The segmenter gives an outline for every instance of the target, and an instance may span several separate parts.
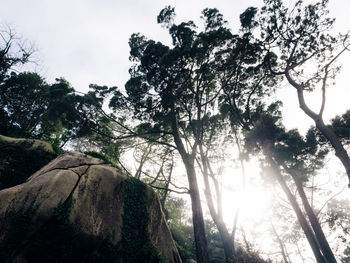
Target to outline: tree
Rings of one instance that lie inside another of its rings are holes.
[[[220,161],[225,160],[224,151],[225,147],[224,145],[228,143],[227,136],[228,127],[223,121],[221,115],[218,114],[213,116],[206,116],[202,119],[203,133],[199,147],[199,157],[197,158],[197,162],[203,176],[205,189],[204,191],[207,204],[211,217],[217,228],[222,241],[225,253],[225,258],[228,259],[232,258],[235,253],[234,248],[234,240],[228,231],[223,219],[222,194],[218,179],[221,173],[223,167],[220,165]],[[215,191],[212,191],[211,187],[210,180],[213,182]],[[214,164],[216,164],[216,170],[214,170]]]
[[[334,199],[327,205],[327,221],[332,231],[336,232],[339,240],[339,244],[343,244],[342,249],[344,249],[343,253],[345,254],[343,256],[340,261],[345,263],[349,261],[350,257],[350,244],[349,240],[350,224],[350,217],[348,212],[350,207],[347,200],[340,200]]]
[[[72,122],[78,117],[74,107],[77,103],[73,88],[71,88],[68,82],[63,79],[58,79],[57,82],[51,85],[47,84],[38,74],[26,72],[17,74],[13,73],[8,77],[0,87],[1,127],[1,133],[7,135],[17,137],[22,137],[48,140],[56,134],[62,133],[64,127],[73,130],[74,126]]]
[[[198,262],[208,262],[207,246],[204,229],[204,223],[195,168],[195,163],[197,152],[203,145],[203,119],[209,116],[214,112],[215,101],[219,93],[217,89],[218,73],[222,64],[220,51],[224,50],[233,37],[227,28],[223,27],[224,21],[221,14],[215,9],[207,9],[203,11],[203,17],[205,21],[205,31],[197,33],[193,22],[191,21],[177,25],[173,24],[174,8],[168,7],[161,11],[157,20],[168,28],[173,41],[173,47],[166,46],[137,34],[132,35],[129,43],[131,48],[130,55],[134,64],[130,71],[131,77],[125,86],[127,94],[126,100],[133,109],[135,117],[147,126],[150,133],[158,134],[157,138],[152,140],[159,143],[170,144],[162,139],[170,134],[174,143],[169,145],[178,151],[186,168],[192,205],[194,232]],[[227,257],[233,254],[228,252]]]
[[[262,150],[266,158],[266,161],[270,168],[271,172],[282,187],[298,218],[299,223],[303,229],[316,258],[317,262],[337,262],[325,236],[318,220],[307,198],[303,188],[302,181],[306,181],[308,176],[323,165],[322,161],[328,150],[318,149],[317,144],[316,137],[313,130],[309,131],[304,141],[295,129],[286,133],[278,123],[278,118],[266,115],[262,115],[262,119],[256,123],[255,127],[248,136],[249,144],[258,142],[259,146]],[[304,207],[308,220],[307,221],[300,208],[295,197],[291,192],[282,173],[287,173],[293,178]]]
[[[85,135],[91,133],[92,124],[99,119],[101,128],[106,121],[97,110],[102,107],[103,101],[108,94],[116,88],[109,88],[104,86],[90,85],[91,91],[83,96],[77,94],[69,82],[63,78],[59,78],[52,84],[47,83],[39,74],[31,72],[18,72],[17,68],[28,63],[34,49],[18,38],[10,27],[4,29],[0,29],[0,133],[9,136],[31,138],[45,140],[50,142],[57,146],[62,146],[68,141]]]
[[[277,84],[280,75],[285,75],[290,82],[290,76],[299,77],[300,73],[292,73],[296,68],[314,57],[324,64],[322,69],[305,83],[311,85],[321,82],[323,94],[323,101],[316,125],[323,135],[328,132],[330,127],[325,126],[322,120],[322,115],[324,108],[326,81],[331,71],[331,67],[336,58],[346,50],[347,46],[327,61],[325,53],[332,51],[332,45],[336,42],[333,37],[322,35],[321,31],[326,29],[332,23],[331,19],[320,22],[319,17],[323,15],[322,8],[326,2],[308,6],[305,10],[305,20],[301,21],[301,1],[297,2],[295,9],[289,14],[280,1],[265,1],[266,6],[262,8],[262,15],[256,20],[257,8],[248,8],[240,17],[243,31],[247,40],[251,40],[250,45],[257,54],[256,57],[263,57],[260,61],[256,58],[248,63],[243,59],[248,57],[244,52],[238,53],[243,55],[241,59],[232,60],[230,67],[236,69],[233,72],[240,81],[233,81],[223,89],[223,103],[221,107],[222,113],[228,117],[233,128],[239,126],[248,134],[254,134],[263,139],[259,144],[275,177],[285,192],[296,213],[300,223],[319,262],[336,262],[315,216],[306,198],[302,185],[294,170],[275,159],[279,156],[274,154],[276,137],[281,132],[281,128],[272,125],[273,119],[264,117],[266,112],[272,112],[276,110],[279,103],[273,103],[268,108],[264,106],[264,97],[272,92],[271,86]],[[284,171],[290,174],[295,182],[313,228],[311,229],[283,176]],[[307,29],[312,28],[319,33],[312,35],[310,31],[306,33],[301,29],[297,29],[298,25]],[[314,39],[314,46],[304,52],[303,47],[310,45],[309,39]],[[254,29],[260,24],[260,39],[255,36]],[[303,87],[298,92],[299,98],[303,99]],[[306,34],[302,37],[291,40],[296,34]],[[294,17],[294,13],[298,13],[300,16]],[[304,46],[298,46],[300,41]],[[275,46],[281,48],[276,51]],[[245,63],[236,63],[241,60]],[[325,70],[325,75],[320,74]],[[278,71],[282,66],[283,70]],[[286,144],[290,147],[293,144]],[[253,131],[258,128],[258,132]],[[322,159],[322,154],[318,158]],[[276,54],[280,54],[279,58]]]
[[[337,60],[345,51],[349,50],[348,35],[337,38],[330,35],[329,32],[335,20],[327,17],[328,12],[327,7],[328,0],[323,0],[315,4],[303,6],[301,1],[297,1],[290,9],[284,6],[282,0],[265,0],[265,4],[260,15],[254,21],[258,23],[261,36],[260,40],[266,51],[265,57],[270,69],[271,74],[278,76],[284,76],[287,81],[297,91],[299,106],[315,123],[316,127],[320,132],[329,142],[335,151],[336,155],[342,163],[350,181],[350,160],[349,155],[332,127],[325,124],[323,118],[326,102],[326,92],[330,80],[335,76],[339,69],[335,64]],[[318,86],[321,93],[321,98],[320,109],[317,111],[312,110],[305,100],[305,93],[314,91]]]
[[[16,36],[16,32],[10,27],[5,25],[0,25],[0,84],[7,78],[9,74],[16,66],[20,66],[28,62],[30,57],[34,52],[34,48],[28,45],[21,39]]]

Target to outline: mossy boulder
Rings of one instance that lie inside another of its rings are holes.
[[[59,155],[54,150],[51,144],[39,140],[27,139],[13,138],[0,135],[0,190],[20,184],[26,181],[32,174]]]
[[[115,168],[101,160],[87,155],[75,152],[70,152],[60,156],[31,176],[25,183],[0,191],[0,262],[23,262],[27,263],[54,262],[114,262],[118,263],[149,262],[181,262],[180,258],[163,215],[159,201],[153,190],[134,178],[128,178]]]

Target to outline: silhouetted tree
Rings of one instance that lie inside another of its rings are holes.
[[[281,0],[264,0],[265,4],[260,15],[253,19],[259,26],[261,45],[265,48],[266,52],[265,58],[269,66],[271,74],[276,75],[284,76],[287,81],[297,91],[299,106],[315,123],[316,127],[329,142],[335,151],[335,153],[342,163],[350,180],[350,160],[349,155],[332,127],[325,124],[323,119],[323,115],[326,104],[326,91],[330,81],[335,76],[339,69],[335,62],[345,51],[349,50],[348,35],[339,38],[333,37],[330,33],[334,20],[327,17],[328,12],[327,7],[328,0],[323,0],[317,3],[303,6],[303,1],[296,1],[294,5],[288,9]],[[321,101],[319,111],[312,110],[305,100],[304,94],[315,90],[317,87],[321,93]]]

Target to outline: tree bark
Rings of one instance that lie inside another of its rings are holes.
[[[242,171],[242,180],[243,192],[245,195],[246,189],[246,175],[244,162],[242,156],[242,152],[241,148],[240,141],[237,134],[237,130],[235,130],[233,131],[235,138],[236,143],[238,150],[239,158]],[[234,219],[233,224],[231,236],[234,247],[235,249],[235,236],[237,228],[238,220],[239,216],[240,208],[237,208]]]
[[[278,166],[272,157],[271,150],[271,143],[266,143],[263,147],[264,154],[269,164],[273,170],[273,174],[282,188],[286,195],[293,209],[296,214],[298,221],[303,230],[311,248],[316,259],[317,263],[328,263],[324,257],[321,252],[319,245],[316,238],[301,209],[294,196],[291,192],[282,175],[280,170]]]
[[[182,161],[184,161],[187,174],[190,191],[190,195],[192,207],[192,212],[193,222],[195,241],[197,261],[199,263],[209,263],[209,257],[206,238],[205,234],[205,230],[203,214],[201,205],[200,196],[196,175],[194,165],[194,159],[193,161],[188,158],[187,159]]]
[[[285,74],[288,81],[297,91],[299,106],[304,112],[307,115],[314,121],[317,128],[327,139],[335,150],[335,154],[339,159],[342,163],[346,171],[349,181],[348,187],[350,187],[350,158],[347,152],[337,136],[331,128],[326,126],[324,122],[322,117],[323,109],[325,102],[325,94],[323,94],[322,109],[319,114],[316,113],[310,109],[307,105],[305,101],[304,95],[304,91],[303,87],[299,84],[292,78],[287,70]],[[325,93],[325,87],[324,87],[323,93]]]
[[[307,214],[308,218],[316,237],[321,249],[324,256],[329,263],[336,263],[336,260],[327,240],[322,229],[318,220],[308,200],[304,190],[302,184],[295,171],[284,166],[283,166],[292,177],[297,187],[297,189],[301,198],[304,208]]]
[[[210,214],[219,232],[222,242],[224,250],[225,256],[225,262],[229,263],[233,261],[234,248],[232,240],[227,228],[223,220],[222,216],[222,212],[217,212],[215,208],[213,200],[210,186],[209,181],[208,160],[204,153],[203,149],[201,145],[199,145],[200,153],[203,167],[202,172],[204,180],[205,190],[205,195]],[[220,210],[220,207],[217,208]]]
[[[189,185],[189,191],[191,200],[193,225],[196,251],[197,261],[199,263],[209,263],[209,258],[207,242],[205,232],[204,220],[203,215],[200,198],[200,195],[196,176],[194,163],[196,150],[196,145],[193,146],[192,150],[192,154],[188,154],[181,139],[178,126],[177,119],[175,111],[175,107],[176,106],[172,105],[172,116],[171,123],[174,140],[180,155],[185,166],[186,171]]]
[[[315,122],[316,126],[323,135],[327,138],[334,149],[335,150],[335,154],[339,159],[342,163],[345,169],[349,179],[349,182],[348,187],[350,187],[350,159],[348,154],[344,147],[337,136],[336,135],[333,130],[325,125],[322,118],[321,119],[315,120]]]

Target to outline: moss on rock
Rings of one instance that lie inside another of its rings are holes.
[[[102,161],[77,152],[71,152],[60,156],[33,175],[23,184],[0,191],[0,246],[1,257],[0,262],[18,262],[31,263],[52,262],[97,263],[101,262],[122,263],[137,262],[154,263],[167,262],[171,263],[180,262],[179,256],[161,210],[158,198],[151,188],[135,178],[128,178],[114,168]]]
[[[114,161],[108,156],[99,152],[93,151],[88,151],[84,153],[86,154],[96,158],[103,160],[105,163],[109,164],[115,168],[119,171],[122,172],[122,168]]]
[[[122,237],[119,246],[125,262],[137,263],[135,262],[144,262],[145,259],[150,259],[150,262],[154,263],[165,262],[165,258],[158,253],[152,244],[149,237],[148,228],[149,221],[148,202],[147,186],[143,182],[131,177],[126,179],[125,186],[124,207],[129,208],[124,210],[123,218]]]

